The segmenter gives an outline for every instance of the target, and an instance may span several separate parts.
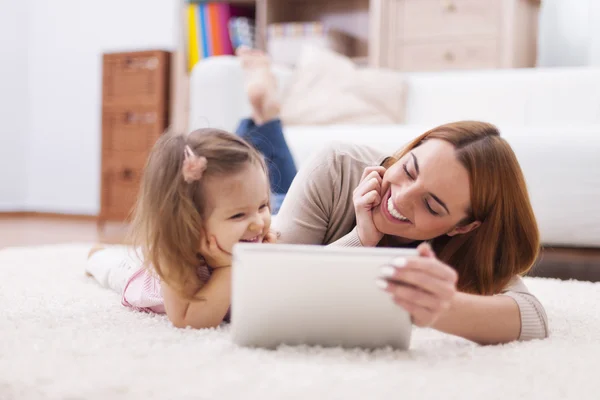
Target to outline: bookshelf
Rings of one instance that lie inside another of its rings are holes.
[[[349,56],[361,65],[371,64],[376,65],[378,51],[377,47],[378,39],[377,24],[371,21],[378,21],[377,14],[381,8],[379,4],[385,0],[209,0],[214,3],[224,2],[236,6],[254,8],[256,48],[267,50],[267,32],[269,24],[292,22],[321,22],[327,28],[335,29],[351,37],[352,43]],[[187,7],[189,2],[185,0],[180,0],[180,6],[181,10],[178,25],[181,26],[178,49],[173,53],[172,94],[171,110],[172,120],[171,128],[176,130],[187,131],[189,78],[189,65],[187,57],[188,15]]]
[[[262,19],[257,20],[257,28],[260,24],[259,30],[264,33],[269,25],[273,23],[298,22],[321,22],[326,27],[343,33],[349,36],[353,42],[349,56],[354,59],[364,63],[371,58],[369,44],[376,43],[376,38],[371,37],[371,21],[375,15],[371,12],[377,9],[376,4],[381,0],[263,0],[261,5],[264,9]],[[265,39],[263,46],[267,44]]]

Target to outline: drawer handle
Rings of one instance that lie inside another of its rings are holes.
[[[134,123],[138,121],[139,119],[138,115],[136,113],[130,112],[126,112],[125,115],[125,119],[126,123]]]
[[[152,124],[156,122],[156,113],[154,112],[149,112],[144,114],[144,123],[148,124]]]
[[[133,112],[125,112],[125,122],[129,124],[136,123],[154,124],[157,119],[156,112],[147,112],[140,115],[140,114]]]
[[[450,0],[446,0],[443,2],[444,10],[450,13],[455,12],[457,9],[456,5],[451,1]]]
[[[122,172],[122,176],[124,180],[130,180],[133,178],[133,174],[134,175],[132,170],[128,168],[125,168]]]
[[[133,69],[142,69],[153,70],[157,69],[160,60],[156,57],[144,58],[134,58],[130,57],[126,58],[124,63],[126,68]]]
[[[453,62],[455,60],[455,56],[452,52],[448,51],[444,54],[444,59],[449,62]]]

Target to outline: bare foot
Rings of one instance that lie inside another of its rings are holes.
[[[280,107],[277,90],[277,81],[271,70],[271,65],[268,56],[262,51],[245,47],[239,47],[236,52],[237,56],[241,58],[241,65],[245,72],[246,88],[247,94],[253,110],[252,118],[258,126],[279,116]]]

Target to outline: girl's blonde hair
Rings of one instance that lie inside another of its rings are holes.
[[[474,221],[481,221],[481,226],[468,233],[451,237],[446,235],[434,239],[430,242],[440,260],[457,269],[459,275],[458,284],[459,291],[488,295],[500,293],[515,275],[522,275],[529,271],[537,257],[540,245],[540,237],[537,222],[531,205],[525,180],[516,156],[508,143],[503,139],[495,126],[488,123],[476,121],[461,121],[437,127],[421,135],[383,163],[388,168],[406,154],[427,140],[438,139],[452,144],[456,150],[456,157],[469,173],[470,183],[471,208],[466,219],[461,224],[465,225]]]
[[[207,217],[205,199],[205,178],[212,176],[226,176],[240,172],[250,164],[259,165],[268,177],[267,170],[263,156],[251,145],[238,136],[216,129],[200,129],[185,135],[170,133],[165,133],[155,144],[148,159],[143,175],[140,190],[134,211],[131,227],[131,240],[138,249],[146,267],[152,268],[155,273],[171,287],[185,297],[190,297],[183,290],[188,283],[202,287],[196,271],[202,258],[198,251],[203,235],[203,222]],[[205,161],[205,167],[200,179],[193,180],[186,182],[183,169],[186,158],[186,149]]]

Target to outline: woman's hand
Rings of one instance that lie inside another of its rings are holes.
[[[381,194],[382,178],[386,168],[379,166],[377,167],[367,167],[364,171],[359,184],[353,193],[353,200],[355,209],[358,235],[363,246],[376,246],[382,238],[383,234],[375,226],[373,221],[372,210],[381,204]]]
[[[406,310],[411,316],[414,324],[421,327],[430,327],[451,307],[453,299],[456,293],[456,285],[458,276],[455,270],[438,260],[429,244],[423,243],[418,247],[419,257],[395,259],[394,265],[383,267],[382,271],[383,279],[381,283],[382,288],[393,296],[394,302]]]
[[[232,265],[232,254],[222,249],[218,243],[215,237],[211,235],[205,234],[203,240],[201,240],[200,248],[200,252],[208,264],[211,268],[215,268],[228,267]]]

